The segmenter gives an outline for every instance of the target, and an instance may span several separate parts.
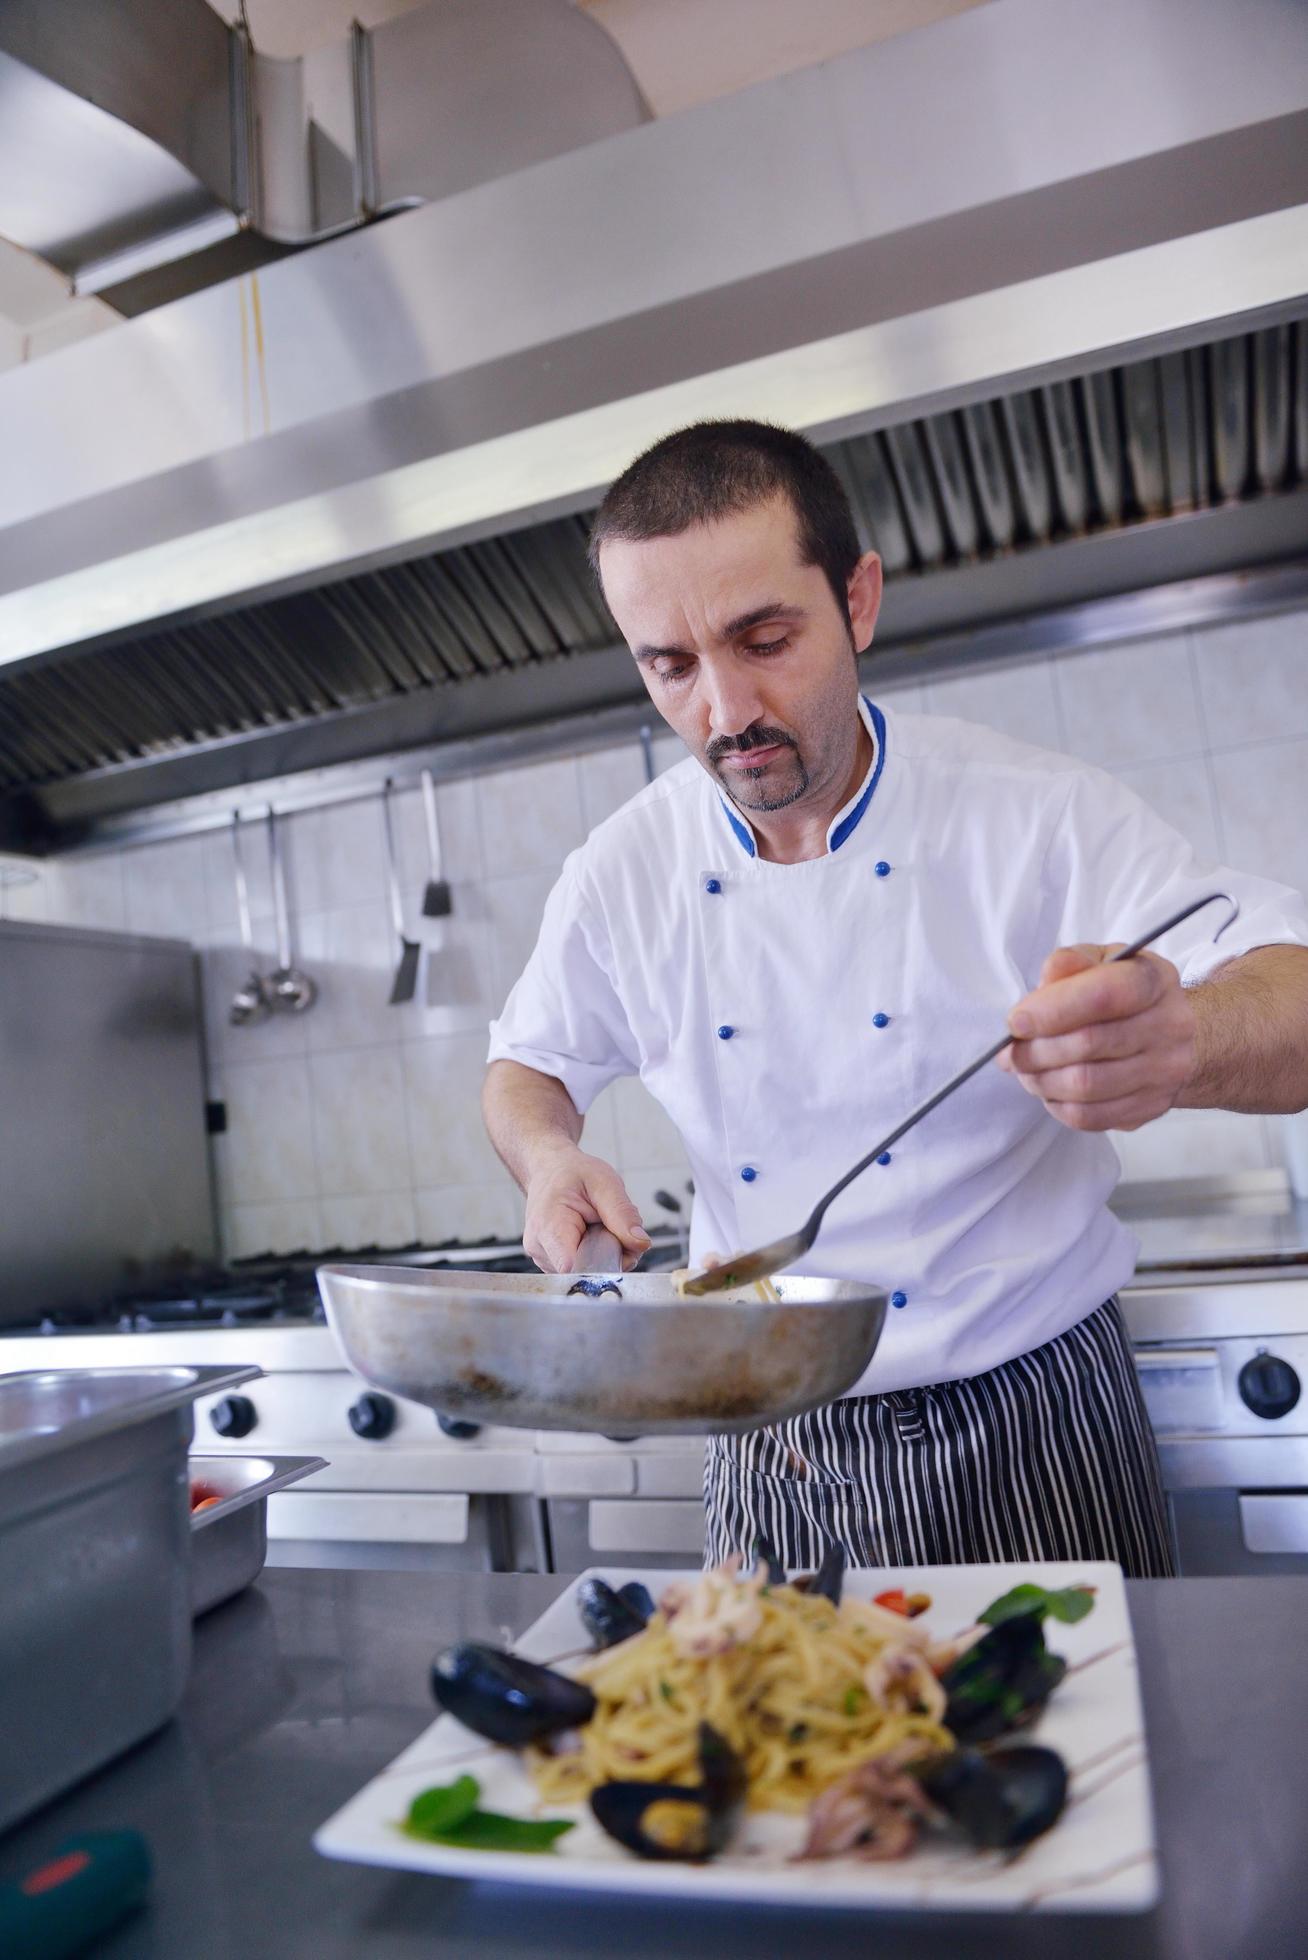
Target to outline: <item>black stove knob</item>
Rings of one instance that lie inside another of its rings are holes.
[[[382,1440],[389,1436],[395,1426],[396,1412],[394,1403],[389,1396],[365,1392],[348,1410],[349,1425],[356,1436],[366,1440]]]
[[[478,1423],[438,1413],[437,1418],[438,1427],[447,1436],[454,1440],[470,1440],[479,1434],[482,1426]]]
[[[1299,1402],[1301,1391],[1300,1377],[1292,1365],[1279,1357],[1269,1354],[1261,1354],[1245,1364],[1238,1375],[1238,1389],[1243,1402],[1255,1415],[1268,1420],[1278,1419],[1289,1413]]]
[[[249,1434],[257,1424],[257,1414],[254,1403],[247,1396],[234,1394],[222,1398],[210,1411],[210,1421],[215,1432],[224,1438],[239,1439]]]

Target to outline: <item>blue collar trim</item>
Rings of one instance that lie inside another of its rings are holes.
[[[828,835],[828,852],[832,853],[839,849],[853,833],[867,810],[883,771],[887,746],[885,722],[881,710],[865,697],[860,697],[865,723],[873,734],[876,750],[875,760],[868,779],[856,803],[834,826]],[[718,793],[721,806],[740,846],[749,858],[757,857],[757,846],[750,826],[737,814],[726,797]]]
[[[869,714],[875,737],[877,752],[875,762],[867,784],[853,809],[835,827],[828,838],[828,850],[834,853],[849,838],[865,813],[878,783],[884,766],[886,750],[886,732],[884,718],[881,712],[873,703],[862,697]]]

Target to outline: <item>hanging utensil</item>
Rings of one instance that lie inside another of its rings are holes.
[[[647,785],[653,783],[657,774],[654,755],[652,730],[649,724],[642,724],[639,731],[646,781]]]
[[[273,1005],[278,1011],[296,1013],[307,1011],[313,1004],[317,995],[316,983],[295,967],[293,960],[290,919],[286,885],[274,810],[269,806],[267,813],[268,841],[276,927],[278,965],[268,980]]]
[[[390,1005],[406,1004],[414,998],[421,947],[420,942],[406,938],[391,810],[392,783],[388,778],[383,791],[382,804],[389,901],[394,932],[399,944],[399,957],[389,998]]]
[[[760,1280],[783,1271],[812,1248],[826,1212],[836,1198],[886,1151],[1011,1044],[1016,1037],[1007,1032],[925,1101],[878,1143],[823,1195],[800,1230],[755,1250],[743,1253],[684,1282],[683,1294],[697,1297]],[[1212,893],[1180,910],[1146,934],[1109,956],[1108,964],[1131,958],[1202,908],[1220,900],[1232,907],[1229,916],[1214,935],[1214,944],[1238,917],[1239,904],[1226,893]]]
[[[421,907],[424,916],[434,918],[448,917],[452,910],[452,894],[450,885],[443,875],[435,783],[431,771],[425,768],[421,773],[421,782],[429,861],[429,872]]]
[[[229,1010],[229,1022],[234,1026],[253,1024],[266,1019],[272,1010],[272,1003],[266,982],[256,967],[249,894],[240,840],[240,814],[233,812],[231,833],[238,920],[242,946],[250,957],[250,973],[233,995]]]

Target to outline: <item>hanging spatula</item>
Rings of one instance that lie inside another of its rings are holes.
[[[414,998],[421,947],[419,942],[406,937],[391,810],[392,783],[388,780],[385,785],[382,800],[389,901],[394,931],[399,944],[399,957],[389,998],[390,1005],[408,1004]]]
[[[452,894],[450,885],[443,875],[435,783],[431,771],[425,768],[420,774],[429,859],[429,872],[421,907],[424,917],[439,918],[448,916],[452,910]]]

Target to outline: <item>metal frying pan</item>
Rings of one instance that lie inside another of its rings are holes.
[[[877,1347],[886,1311],[885,1294],[861,1283],[787,1275],[774,1282],[780,1301],[684,1300],[667,1274],[621,1274],[593,1245],[608,1234],[589,1233],[579,1252],[591,1268],[565,1275],[480,1273],[392,1267],[324,1266],[316,1274],[329,1321],[352,1369],[377,1387],[450,1415],[487,1424],[602,1433],[697,1434],[741,1432],[783,1420],[832,1401],[859,1380]]]

